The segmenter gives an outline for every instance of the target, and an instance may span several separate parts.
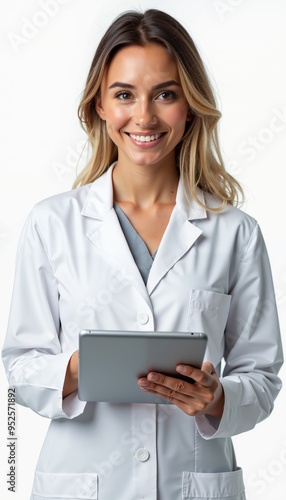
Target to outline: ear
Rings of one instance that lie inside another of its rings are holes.
[[[96,111],[101,119],[104,120],[105,120],[105,113],[104,109],[102,105],[101,97],[100,95],[96,95],[95,98],[95,107]]]
[[[189,106],[188,109],[186,121],[191,121],[192,119],[192,114],[193,114],[191,109]]]

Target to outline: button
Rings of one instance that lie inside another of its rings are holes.
[[[140,462],[144,462],[148,460],[150,456],[150,454],[148,450],[143,448],[139,448],[141,449],[138,449],[135,456]]]
[[[148,323],[149,319],[149,315],[145,312],[139,312],[137,316],[137,320],[139,324],[144,325],[144,324]]]

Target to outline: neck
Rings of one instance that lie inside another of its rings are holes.
[[[178,183],[179,178],[179,174],[175,166],[163,168],[155,166],[143,166],[133,165],[132,168],[117,163],[113,171],[113,179],[114,201],[119,203],[124,202],[132,203],[139,208],[143,209],[147,209],[157,204],[166,203],[175,203]]]

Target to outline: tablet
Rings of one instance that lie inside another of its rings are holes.
[[[79,336],[79,386],[78,391],[79,399],[84,401],[118,403],[150,403],[169,404],[167,400],[143,391],[138,387],[137,382],[140,377],[145,376],[151,371],[155,371],[184,379],[175,369],[178,363],[188,364],[200,369],[204,356],[208,337],[204,333],[181,332],[149,332],[127,331],[108,331],[82,330]],[[191,378],[185,377],[190,383]]]

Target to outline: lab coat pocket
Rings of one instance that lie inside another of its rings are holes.
[[[231,299],[231,296],[221,293],[211,291],[197,290],[192,290],[190,294],[189,305],[187,330],[189,331],[205,333],[208,337],[208,345],[205,358],[216,366],[220,361],[224,352],[224,333],[228,317]]]
[[[246,500],[243,480],[242,471],[239,467],[236,471],[217,473],[207,473],[183,472],[183,500],[187,499],[198,500]]]
[[[98,500],[98,475],[93,473],[47,473],[36,471],[35,476],[32,493],[31,500],[46,500],[50,499],[57,500]]]
[[[219,331],[223,333],[225,328],[230,306],[231,296],[221,293],[211,291],[197,290],[192,290],[190,296],[188,322],[188,330],[195,332],[201,332],[207,334],[215,330]]]

